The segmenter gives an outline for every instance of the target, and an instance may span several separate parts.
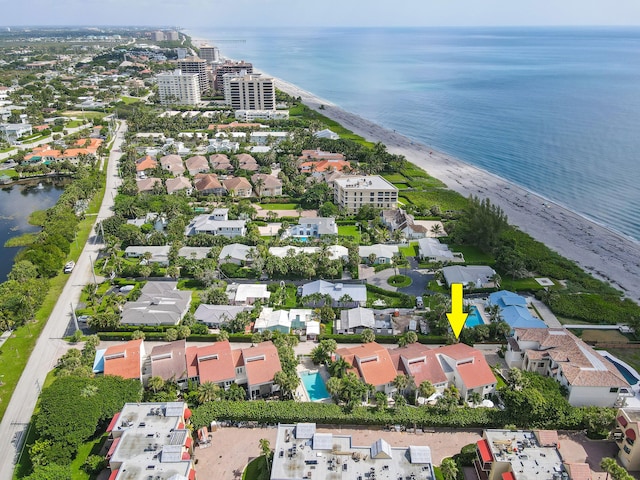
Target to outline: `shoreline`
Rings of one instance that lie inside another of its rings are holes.
[[[637,302],[640,298],[640,243],[598,223],[556,202],[487,171],[425,145],[350,112],[295,85],[259,69],[254,70],[274,78],[277,88],[294,97],[300,97],[305,105],[368,140],[385,144],[390,153],[404,155],[409,162],[423,169],[430,175],[441,181],[449,188],[465,196],[473,195],[486,198],[503,209],[510,223],[563,256],[574,261],[593,276],[609,283]],[[204,39],[192,38],[195,45],[211,43]]]

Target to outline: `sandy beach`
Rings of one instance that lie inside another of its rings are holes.
[[[508,217],[509,222],[564,256],[574,261],[597,278],[607,281],[624,292],[626,296],[636,301],[640,301],[640,244],[600,225],[564,207],[500,177],[466,163],[347,111],[292,84],[267,73],[261,72],[274,78],[278,88],[292,96],[301,98],[307,106],[338,122],[348,129],[372,142],[382,142],[390,152],[404,155],[408,161],[420,167],[455,191],[465,196],[473,195],[490,200],[501,207]],[[194,39],[199,44],[209,43],[203,40]]]

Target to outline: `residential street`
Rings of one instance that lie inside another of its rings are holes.
[[[83,286],[93,280],[91,269],[91,261],[95,260],[98,251],[103,245],[95,243],[97,239],[92,232],[79,258],[76,265],[53,310],[48,322],[45,326],[16,388],[0,425],[0,480],[10,480],[13,475],[14,465],[19,456],[23,441],[26,437],[27,429],[42,385],[48,372],[54,367],[58,357],[68,346],[62,338],[67,332],[71,318],[71,304],[77,305]],[[121,155],[120,151],[126,129],[126,122],[120,122],[107,167],[107,181],[105,195],[95,222],[110,217],[116,191],[120,181],[117,175],[117,165]]]

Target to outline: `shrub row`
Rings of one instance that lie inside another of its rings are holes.
[[[357,334],[341,335],[325,334],[320,336],[320,340],[328,339],[332,339],[339,343],[363,343],[361,335]],[[446,338],[442,336],[430,335],[418,335],[418,342],[424,344],[446,344]],[[397,344],[400,338],[400,335],[376,335],[374,340],[378,343],[385,344]]]

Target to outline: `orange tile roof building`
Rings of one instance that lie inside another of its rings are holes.
[[[154,169],[158,166],[158,162],[152,157],[147,155],[137,160],[136,161],[136,172],[140,173],[145,171]]]
[[[146,357],[143,340],[139,339],[130,341],[124,344],[111,346],[104,351],[104,375],[119,376],[126,379],[136,379],[141,380],[141,368],[145,357]]]
[[[619,449],[618,458],[623,466],[630,471],[640,471],[640,432],[640,409],[636,408],[622,408],[618,410],[616,417],[616,423],[613,435]]]
[[[389,394],[393,393],[396,389],[393,385],[393,381],[398,374],[388,349],[374,342],[358,346],[341,348],[336,351],[336,358],[342,358],[350,364],[351,364],[355,373],[366,383],[373,385],[377,390]]]

